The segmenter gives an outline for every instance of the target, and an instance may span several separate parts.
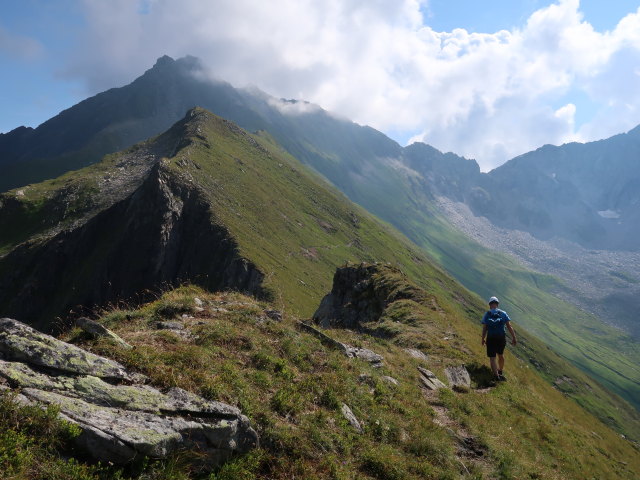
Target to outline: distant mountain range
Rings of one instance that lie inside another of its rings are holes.
[[[557,147],[548,145],[513,159],[487,174],[481,174],[476,162],[417,143],[405,149],[381,133],[327,113],[318,106],[297,100],[276,99],[256,89],[236,89],[224,82],[203,80],[200,62],[192,56],[175,60],[165,56],[143,75],[127,86],[112,89],[92,97],[65,111],[34,129],[21,127],[0,136],[0,191],[43,180],[98,161],[104,154],[118,151],[165,130],[195,105],[207,108],[251,131],[266,129],[292,154],[322,172],[331,172],[334,163],[348,163],[357,175],[360,161],[376,158],[399,159],[401,163],[429,177],[429,187],[434,193],[465,201],[477,215],[485,216],[498,226],[525,231],[541,239],[564,238],[588,248],[639,251],[640,213],[640,127],[605,140],[583,144],[574,143]]]
[[[98,94],[65,111],[35,129],[21,127],[0,136],[0,190],[20,187],[96,163],[106,154],[115,152],[165,131],[194,106],[202,106],[248,130],[272,137],[285,151],[316,170],[350,198],[404,233],[467,287],[484,297],[498,292],[514,317],[565,357],[638,406],[640,402],[640,360],[636,340],[602,323],[588,312],[602,313],[595,307],[608,295],[624,295],[614,319],[601,314],[601,319],[636,332],[638,270],[617,268],[598,273],[600,281],[615,277],[618,286],[605,292],[578,288],[544,263],[525,258],[532,242],[564,242],[587,250],[598,249],[617,255],[632,255],[639,250],[635,239],[640,231],[637,205],[640,174],[638,129],[600,142],[543,148],[515,159],[487,174],[481,173],[476,162],[418,143],[404,148],[376,130],[336,117],[315,105],[295,100],[277,99],[255,89],[237,89],[225,82],[205,80],[199,62],[191,56],[175,60],[165,56],[133,83]],[[498,248],[497,240],[529,235],[520,255],[514,246]],[[485,231],[464,231],[474,220],[485,218],[488,223]],[[526,268],[510,257],[495,253],[496,248],[512,254],[537,271]],[[15,190],[0,200],[8,206],[21,190]],[[566,270],[578,275],[579,261]],[[0,226],[6,230],[12,220],[8,215]],[[580,311],[560,298],[582,307]]]

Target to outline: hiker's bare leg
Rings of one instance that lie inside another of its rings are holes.
[[[498,354],[498,371],[502,371],[504,366],[505,360],[503,355]]]
[[[493,357],[489,357],[490,359],[491,368],[493,372],[493,373],[496,377],[498,374],[498,369],[496,357],[495,356]]]

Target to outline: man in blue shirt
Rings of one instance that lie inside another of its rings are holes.
[[[490,298],[489,303],[490,310],[485,313],[482,320],[483,327],[482,336],[482,345],[486,345],[487,349],[487,355],[490,360],[491,368],[496,379],[504,382],[507,378],[503,375],[504,359],[503,355],[506,344],[506,333],[505,326],[508,329],[511,336],[511,343],[515,346],[517,342],[515,333],[511,325],[509,316],[503,311],[498,309],[499,301],[495,296]],[[498,358],[496,362],[496,354]]]

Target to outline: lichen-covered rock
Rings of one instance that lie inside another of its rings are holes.
[[[47,367],[63,372],[95,376],[106,379],[125,381],[144,381],[145,377],[128,371],[118,362],[93,354],[73,345],[61,341],[51,336],[41,333],[26,325],[13,319],[3,318],[0,322],[0,352],[5,360],[22,362],[43,367]]]
[[[359,358],[370,363],[374,368],[379,368],[383,366],[383,359],[382,355],[376,353],[371,350],[364,348],[356,347],[346,344],[341,344],[347,356],[351,358]]]
[[[162,458],[179,449],[196,447],[208,465],[217,465],[234,453],[244,453],[257,445],[258,439],[247,418],[236,408],[219,402],[209,401],[177,387],[164,393],[147,385],[133,383],[145,377],[129,373],[123,366],[103,357],[98,357],[77,347],[40,333],[14,320],[4,319],[0,321],[0,352],[4,353],[4,360],[0,360],[0,388],[6,389],[7,385],[21,390],[20,399],[22,403],[54,404],[59,406],[60,417],[81,426],[82,432],[77,443],[98,460],[122,464],[142,455],[158,458]],[[22,345],[27,350],[22,353],[15,351]],[[25,337],[21,340],[16,338],[20,333]]]
[[[451,388],[458,390],[467,391],[471,388],[471,379],[469,373],[463,365],[460,366],[455,366],[445,368],[445,375]]]
[[[437,390],[443,388],[447,388],[445,384],[442,382],[430,371],[421,367],[417,367],[420,373],[420,379],[423,386],[430,390]]]

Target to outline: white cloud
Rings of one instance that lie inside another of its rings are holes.
[[[545,143],[560,143],[576,139],[590,140],[630,129],[640,121],[640,84],[636,73],[640,68],[640,11],[625,16],[613,31],[600,33],[582,19],[578,0],[561,0],[535,12],[521,28],[493,33],[470,33],[462,29],[439,33],[423,25],[420,0],[280,0],[262,3],[251,0],[184,1],[148,0],[143,2],[86,0],[84,4],[88,23],[84,48],[74,59],[67,73],[84,78],[93,92],[128,82],[163,53],[176,57],[188,54],[200,57],[216,76],[238,86],[254,84],[275,96],[308,100],[354,120],[384,130],[422,132],[413,138],[478,160],[484,170]],[[579,89],[602,108],[591,121],[576,128],[575,121],[581,107],[564,98]]]
[[[315,113],[321,110],[321,107],[315,104],[303,101],[277,99],[273,97],[269,97],[267,100],[270,105],[278,110],[283,114],[293,116],[297,116],[311,113]]]

